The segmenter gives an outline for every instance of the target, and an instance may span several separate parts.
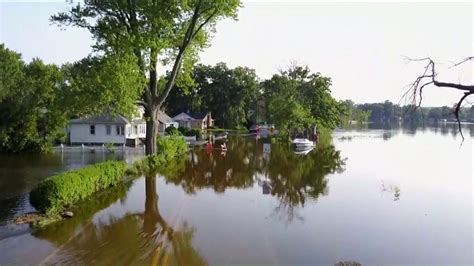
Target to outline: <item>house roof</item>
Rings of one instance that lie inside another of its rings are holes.
[[[178,120],[183,120],[183,118],[179,119],[177,118],[180,116],[185,115],[186,119],[184,120],[201,120],[205,119],[208,114],[208,112],[194,112],[190,113],[186,112],[182,112],[172,118],[177,121]]]
[[[114,115],[110,114],[106,113],[108,114],[103,114],[88,116],[81,118],[69,120],[71,124],[127,124],[131,122],[128,119],[121,115]]]
[[[162,122],[163,123],[170,123],[175,122],[174,120],[165,113],[163,111],[159,111],[158,114],[158,118],[157,116],[158,121]]]
[[[188,113],[189,116],[195,119],[199,119],[201,120],[205,118],[207,116],[208,112],[191,112],[193,113]]]

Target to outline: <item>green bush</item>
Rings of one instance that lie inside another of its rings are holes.
[[[183,154],[188,151],[188,148],[186,142],[183,137],[174,135],[170,135],[172,136],[158,136],[157,143],[157,148],[158,154],[164,155],[166,160],[172,159],[178,155]]]
[[[196,136],[196,139],[201,139],[202,135],[202,131],[199,129],[192,129],[188,131],[188,135],[186,136]]]
[[[187,128],[183,127],[178,127],[178,131],[179,131],[183,134],[181,135],[185,135],[185,133],[189,130]]]
[[[123,180],[126,166],[125,162],[121,161],[108,161],[92,165],[78,169],[62,173],[48,178],[41,182],[35,189],[30,192],[30,204],[39,211],[43,212],[49,215],[57,213],[63,209],[69,207],[78,201],[87,198],[96,192],[115,185]]]
[[[165,131],[168,135],[183,135],[182,132],[173,126],[170,126],[166,128]]]
[[[184,127],[179,127],[178,130],[183,134],[181,135],[188,136],[196,136],[196,139],[201,139],[202,137],[202,131],[199,129],[188,129]]]
[[[172,171],[169,169],[179,169],[176,165],[180,165],[181,161],[179,157],[183,156],[188,151],[188,147],[183,137],[177,136],[158,136],[157,145],[158,153],[154,155],[150,155],[141,160],[136,162],[127,170],[127,174],[137,177],[143,175],[151,174],[157,172],[165,173]]]

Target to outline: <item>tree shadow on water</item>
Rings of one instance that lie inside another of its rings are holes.
[[[106,218],[95,221],[91,217],[97,212],[124,197],[129,188],[116,188],[102,195],[103,204],[98,204],[87,210],[87,204],[81,204],[79,208],[75,210],[76,215],[71,219],[62,221],[43,228],[33,233],[36,237],[47,240],[55,244],[57,249],[44,260],[44,264],[77,264],[112,265],[121,264],[125,265],[136,264],[167,265],[208,265],[204,259],[191,244],[196,230],[184,222],[180,225],[172,225],[167,222],[166,218],[161,215],[159,208],[159,197],[157,191],[156,181],[157,171],[150,171],[145,174],[145,209],[143,213],[127,213],[120,217],[111,215]],[[167,170],[171,173],[173,169],[160,169]],[[88,202],[98,202],[96,200]]]
[[[217,193],[224,193],[226,189],[245,189],[253,187],[255,183],[261,184],[265,183],[264,194],[269,194],[278,199],[278,205],[275,209],[277,216],[290,222],[294,220],[302,220],[295,208],[303,207],[308,200],[316,201],[321,195],[328,195],[328,184],[327,175],[334,173],[343,173],[346,160],[342,158],[340,153],[332,144],[322,145],[304,156],[295,154],[290,146],[285,143],[272,143],[270,153],[263,153],[263,147],[264,141],[243,138],[230,138],[227,145],[229,149],[224,156],[217,151],[209,152],[204,149],[196,149],[190,152],[184,168],[172,175],[165,175],[166,181],[181,186],[186,193],[193,194],[202,189],[212,189]]]

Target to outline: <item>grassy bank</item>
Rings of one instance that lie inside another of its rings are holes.
[[[39,211],[44,213],[50,216],[56,214],[65,209],[70,207],[78,201],[86,198],[97,192],[116,185],[122,181],[125,173],[126,165],[124,161],[106,161],[74,170],[58,174],[50,177],[40,183],[30,194],[30,204]]]
[[[131,178],[138,177],[147,173],[163,171],[172,171],[168,168],[179,168],[174,161],[188,151],[187,145],[184,139],[179,136],[171,136],[167,137],[158,137],[157,146],[159,153],[155,155],[148,156],[143,159],[136,162],[128,167],[124,161],[108,161],[99,163],[52,176],[44,180],[34,189],[30,193],[30,202],[33,207],[42,214],[40,220],[37,225],[43,225],[58,220],[62,212],[70,209],[79,202],[89,199],[98,192],[120,185]]]

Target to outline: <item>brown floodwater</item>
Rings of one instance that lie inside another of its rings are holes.
[[[75,217],[35,230],[10,224],[14,216],[30,210],[27,192],[46,176],[82,165],[108,159],[130,159],[136,155],[118,153],[109,155],[73,153],[43,157],[2,157],[0,164],[0,264],[41,264],[130,265],[333,265],[337,262],[351,260],[367,265],[473,265],[473,156],[472,131],[468,126],[464,130],[465,140],[463,144],[454,126],[447,125],[439,127],[378,129],[365,128],[334,132],[332,144],[321,145],[305,155],[295,154],[290,146],[251,137],[229,137],[227,152],[196,147],[184,157],[156,172],[144,173],[142,177],[100,193],[74,208]]]

